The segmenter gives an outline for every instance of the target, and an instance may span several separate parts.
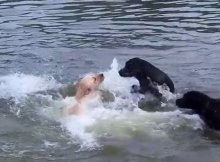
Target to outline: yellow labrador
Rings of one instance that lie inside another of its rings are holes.
[[[76,94],[75,96],[76,104],[75,104],[72,106],[66,108],[65,111],[62,107],[62,110],[64,114],[73,115],[79,115],[84,113],[85,111],[85,103],[90,99],[92,99],[91,95],[92,96],[96,93],[98,88],[103,81],[104,79],[104,75],[102,74],[97,74],[93,75],[88,75],[81,79],[76,85]]]

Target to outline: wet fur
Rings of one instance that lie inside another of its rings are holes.
[[[123,67],[119,72],[120,76],[125,77],[134,77],[139,81],[140,87],[136,85],[134,85],[132,86],[133,92],[145,93],[149,91],[150,92],[154,95],[158,97],[161,97],[162,95],[159,91],[156,85],[161,85],[166,84],[169,88],[170,92],[174,93],[175,90],[174,85],[172,81],[168,76],[168,75],[159,69],[148,62],[139,58],[132,58],[126,62],[124,69]]]
[[[87,101],[93,98],[93,96],[98,95],[99,95],[99,92],[97,90],[101,83],[103,82],[104,78],[103,74],[95,74],[97,75],[93,75],[87,76],[81,79],[76,85],[76,92],[75,97],[76,103],[73,105],[66,108],[62,108],[62,110],[63,114],[72,115],[79,115],[84,113],[85,111],[85,105]]]
[[[218,130],[220,130],[220,99],[218,99],[212,98],[201,92],[195,91],[192,91],[185,93],[182,98],[176,100],[176,105],[181,108],[187,108],[191,109],[202,118],[207,125],[211,128]]]

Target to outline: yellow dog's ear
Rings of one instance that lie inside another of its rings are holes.
[[[91,94],[89,93],[93,90],[91,88],[84,85],[79,84],[81,83],[76,83],[75,86],[77,93],[78,91],[78,95],[80,95],[82,97],[86,95]]]
[[[89,95],[92,90],[90,87],[84,86],[80,86],[79,92],[80,90],[81,92],[81,93],[83,96],[88,95]]]
[[[91,88],[85,88],[85,93],[83,94],[87,95],[91,92]]]

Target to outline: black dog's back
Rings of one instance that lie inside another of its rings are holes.
[[[174,93],[175,91],[175,89],[174,84],[170,78],[166,75],[165,79],[165,83],[166,83],[170,90],[170,92]]]
[[[170,92],[174,93],[175,91],[174,84],[167,74],[162,71],[150,63],[144,60],[137,58],[135,59],[138,59],[144,62],[143,64],[145,67],[145,69],[146,75],[150,77],[152,81],[153,81],[159,84],[160,85],[164,84],[164,83],[169,87],[170,91]]]

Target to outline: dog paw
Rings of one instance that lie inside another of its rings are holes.
[[[131,89],[131,93],[138,93],[140,91],[140,87],[137,85],[132,85]]]

